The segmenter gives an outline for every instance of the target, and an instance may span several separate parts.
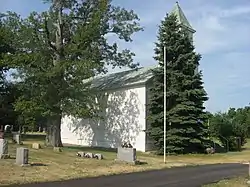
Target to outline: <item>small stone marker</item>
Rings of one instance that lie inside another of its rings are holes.
[[[16,155],[16,164],[22,166],[29,166],[28,161],[29,153],[29,149],[27,148],[19,147],[21,148],[17,148]]]
[[[77,152],[77,156],[80,157],[85,157],[86,153],[85,155],[85,152],[79,151],[81,152]]]
[[[42,146],[38,143],[33,143],[32,146],[33,149],[40,149],[41,147]]]
[[[0,139],[0,159],[5,159],[10,158],[10,155],[8,153],[8,141],[5,139]]]
[[[212,147],[208,147],[210,148],[206,148],[206,153],[209,154],[214,154],[215,153],[215,149]]]
[[[89,158],[95,158],[99,160],[102,160],[103,159],[103,155],[98,153],[97,154],[89,153],[91,152],[86,153],[82,151],[79,152],[78,153],[77,151],[76,156],[80,157]]]
[[[89,152],[85,154],[85,157],[90,158],[94,158],[94,154]]]
[[[22,144],[21,139],[21,134],[18,132],[13,132],[13,138],[12,138],[14,142],[20,145]]]
[[[122,161],[124,161],[130,163],[136,164],[136,149],[134,148],[128,148],[118,147],[117,154],[117,160]]]
[[[62,152],[62,149],[59,147],[55,147],[52,149],[56,152]]]
[[[103,155],[98,153],[94,155],[94,159],[95,158],[99,160],[102,160],[103,159]]]
[[[16,136],[16,140],[17,144],[20,144],[18,145],[22,144],[21,139],[21,134],[17,133],[19,134],[14,135]]]

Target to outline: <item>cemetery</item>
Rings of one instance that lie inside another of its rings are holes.
[[[233,96],[244,88],[250,88],[247,79],[235,81],[245,73],[244,64],[231,69],[238,70],[234,72],[224,67],[234,67],[235,62],[249,60],[245,48],[250,43],[241,28],[245,31],[250,30],[239,20],[231,19],[231,15],[250,13],[250,7],[241,6],[231,8],[204,4],[205,10],[199,3],[196,8],[186,5],[192,26],[177,1],[172,10],[166,13],[165,5],[145,3],[149,9],[137,16],[137,4],[132,3],[129,11],[126,6],[111,0],[42,0],[42,5],[26,3],[29,8],[21,12],[12,7],[22,8],[21,4],[10,0],[9,5],[0,10],[0,80],[1,84],[0,113],[0,186],[6,186],[75,179],[90,181],[92,177],[113,175],[103,179],[111,178],[112,185],[128,185],[120,178],[124,178],[133,186],[175,186],[192,185],[197,181],[202,185],[223,179],[241,175],[241,170],[249,170],[249,182],[244,177],[219,182],[216,186],[227,187],[250,183],[250,144],[250,112],[248,90],[241,96]],[[214,69],[209,64],[222,64],[224,61],[228,63]],[[130,172],[129,177],[113,176]],[[89,186],[79,180],[80,186]],[[224,79],[231,82],[226,85]],[[208,177],[214,178],[207,182]],[[248,103],[244,108],[242,103]],[[232,34],[238,39],[234,40]]]
[[[135,148],[123,148],[133,150],[131,155],[127,155],[123,156],[118,154],[116,150],[112,150],[100,148],[90,148],[75,146],[65,146],[61,148],[53,147],[46,147],[44,143],[45,135],[39,135],[20,134],[20,139],[22,139],[22,144],[19,144],[13,140],[13,136],[17,136],[15,132],[14,134],[6,134],[5,136],[1,136],[0,143],[0,154],[2,159],[0,159],[0,167],[5,171],[1,173],[0,180],[0,186],[4,185],[50,181],[65,180],[73,178],[97,176],[102,175],[108,175],[122,173],[134,172],[143,170],[158,169],[165,167],[183,165],[182,163],[170,163],[167,165],[162,165],[162,157],[146,155],[146,154],[139,153],[136,157],[142,161],[147,162],[147,164],[139,165],[134,165],[135,152]],[[11,179],[7,176],[12,176]]]
[[[96,148],[91,148],[66,145],[61,148],[46,147],[44,143],[45,135],[37,134],[20,134],[20,139],[22,140],[22,144],[12,141],[13,137],[17,134],[6,134],[6,137],[1,131],[0,148],[0,153],[1,157],[0,162],[0,166],[4,172],[1,172],[0,181],[0,186],[5,185],[37,182],[65,180],[74,178],[89,177],[104,175],[108,175],[134,172],[148,170],[160,169],[168,167],[176,167],[186,165],[208,164],[215,163],[219,163],[242,162],[248,160],[249,151],[240,152],[229,154],[214,154],[192,155],[180,155],[176,156],[170,155],[167,158],[167,164],[163,164],[163,157],[148,153],[143,153],[136,151],[136,149],[125,143],[116,149]],[[12,176],[11,179],[7,176]]]

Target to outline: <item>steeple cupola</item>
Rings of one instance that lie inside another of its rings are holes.
[[[178,2],[177,1],[173,9],[170,14],[174,14],[176,17],[181,29],[184,29],[187,33],[191,41],[193,41],[193,35],[196,31],[195,30],[191,25],[185,15],[180,6]]]

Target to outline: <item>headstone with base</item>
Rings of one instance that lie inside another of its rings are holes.
[[[124,161],[130,163],[136,164],[136,149],[134,148],[128,148],[118,147],[117,154],[117,160],[120,161]]]
[[[22,166],[29,166],[28,159],[29,161],[29,149],[27,148],[19,147],[21,148],[17,148],[16,153],[16,164]]]
[[[10,155],[8,153],[8,141],[5,139],[0,139],[0,159],[5,159],[10,158]]]

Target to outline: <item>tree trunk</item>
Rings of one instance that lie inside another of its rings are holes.
[[[56,9],[57,13],[57,22],[53,24],[55,24],[57,28],[56,31],[55,36],[56,36],[54,45],[49,41],[50,45],[54,50],[54,54],[55,58],[53,60],[53,65],[56,66],[61,63],[61,62],[64,58],[63,49],[63,18],[62,14],[63,14],[62,10],[63,10],[62,6],[62,2],[58,0],[53,0],[53,3]],[[46,142],[47,145],[55,147],[62,147],[61,134],[61,124],[62,112],[60,109],[56,109],[54,115],[55,113],[55,115],[48,119],[47,131]],[[52,86],[58,85],[55,87],[59,87],[60,88],[55,88],[55,93],[59,93],[61,88],[62,88],[62,84],[64,77],[64,72],[61,72],[61,74],[59,74],[57,79],[54,79],[58,82]],[[60,101],[59,97],[56,97],[59,99],[58,102],[55,102],[55,106],[56,105],[61,102]]]
[[[59,147],[63,147],[63,145],[61,139],[61,120],[62,116],[61,115],[58,115],[51,117],[48,121],[47,133],[46,134],[46,145],[48,146]]]

